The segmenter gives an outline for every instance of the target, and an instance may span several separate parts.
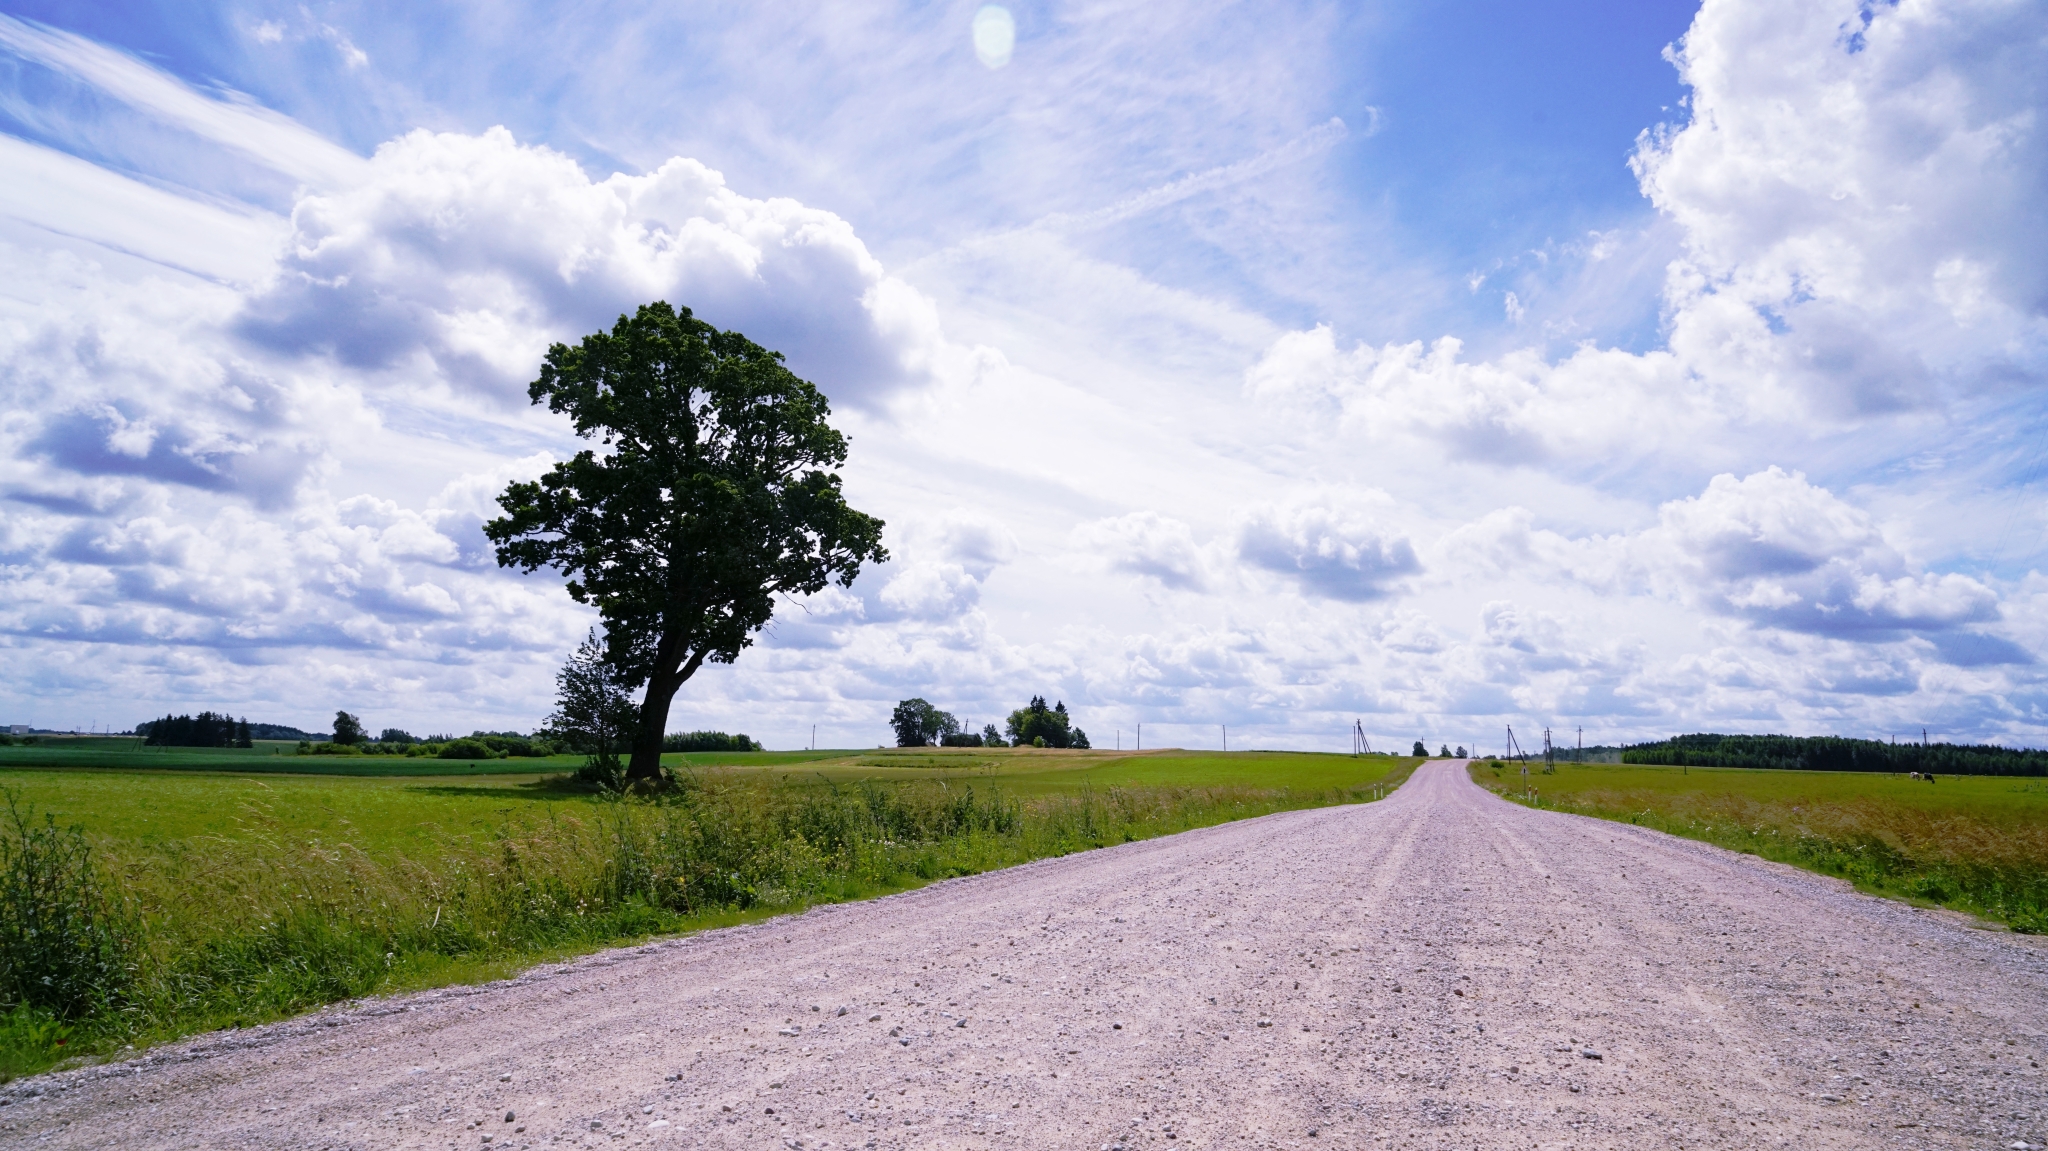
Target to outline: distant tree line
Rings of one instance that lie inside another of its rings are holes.
[[[418,736],[398,727],[386,727],[373,737],[359,715],[337,710],[331,734],[312,733],[287,725],[256,723],[207,710],[196,715],[169,715],[134,726],[149,746],[249,748],[255,740],[295,740],[299,755],[338,756],[390,756],[460,760],[546,757],[561,754],[610,755],[614,761],[623,750],[634,707],[606,676],[593,645],[567,670],[572,680],[578,671],[605,680],[592,689],[587,706],[551,716],[549,724],[532,733],[478,730],[466,736],[445,733]],[[746,734],[699,731],[666,735],[662,751],[762,751],[762,745]]]
[[[1700,733],[1654,743],[1626,746],[1621,753],[1621,762],[1650,765],[1720,767],[1824,771],[1850,771],[1971,775],[2048,776],[2048,750],[2006,748],[1988,744],[1894,744],[1880,741],[1834,737],[1795,737],[1775,735],[1729,735]]]
[[[1074,725],[1062,701],[1049,708],[1042,696],[1034,696],[1026,706],[1011,712],[1002,731],[987,723],[979,733],[966,731],[957,717],[918,697],[900,702],[893,711],[890,723],[895,732],[898,746],[996,747],[1017,746],[1086,749],[1091,746],[1084,730]]]
[[[265,723],[250,723],[250,732],[253,740],[291,741],[327,738],[323,733],[308,732],[289,725]]]
[[[206,741],[218,737],[222,724],[231,721],[229,716],[208,711],[195,716],[170,715],[135,725],[134,734],[144,737],[147,746],[249,747],[251,741],[291,741],[328,739],[329,735],[304,731],[293,726],[249,721],[244,718],[232,720],[233,732],[228,743]],[[187,737],[198,742],[187,742]]]
[[[694,731],[685,733],[670,733],[664,736],[661,747],[664,752],[746,752],[763,750],[761,745],[745,734],[729,734],[716,731]]]
[[[229,747],[248,748],[252,746],[252,729],[246,720],[203,710],[197,715],[169,715],[137,725],[136,732],[145,737],[145,746],[225,748]]]
[[[513,731],[495,732],[479,730],[466,737],[442,733],[419,738],[402,729],[387,727],[373,739],[359,716],[345,711],[337,711],[331,738],[300,740],[296,754],[323,756],[382,756],[423,757],[456,760],[485,760],[516,757],[535,758],[557,754],[548,732],[529,735]]]

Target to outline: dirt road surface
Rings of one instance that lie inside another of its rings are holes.
[[[276,1026],[204,1037],[126,1063],[21,1081],[0,1089],[0,1145],[12,1147],[687,1147],[804,1149],[1047,1148],[2013,1147],[2048,1143],[2048,954],[2032,939],[1972,928],[1957,917],[1857,895],[1839,883],[1630,826],[1522,809],[1474,787],[1460,762],[1436,761],[1382,803],[1278,815],[940,884],[905,895],[591,957],[499,984],[360,1003]]]

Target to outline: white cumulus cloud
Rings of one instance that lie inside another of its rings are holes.
[[[567,155],[521,144],[497,127],[476,136],[416,131],[377,149],[365,180],[345,190],[308,196],[293,209],[291,246],[271,287],[253,300],[241,328],[256,343],[287,354],[326,353],[352,367],[391,371],[413,382],[420,375],[518,402],[546,347],[606,326],[638,305],[660,297],[787,354],[791,367],[843,402],[871,404],[921,376],[936,354],[937,322],[930,301],[886,274],[843,219],[789,200],[748,198],[729,189],[720,174],[695,161],[676,157],[644,176],[617,174],[594,181]]]

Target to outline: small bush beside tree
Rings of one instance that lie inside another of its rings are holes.
[[[605,645],[596,638],[593,628],[559,672],[557,710],[548,718],[548,729],[566,750],[587,757],[575,775],[580,781],[615,791],[625,782],[625,755],[631,745],[640,713],[627,691],[627,676],[607,661]]]

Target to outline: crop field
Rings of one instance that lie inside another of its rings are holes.
[[[106,986],[0,1015],[0,1078],[216,1027],[257,1023],[354,996],[502,977],[537,962],[630,941],[896,891],[941,879],[1286,809],[1377,799],[1409,773],[1418,760],[1286,753],[1089,753],[961,749],[896,752],[689,753],[663,757],[680,770],[681,786],[650,798],[623,798],[584,791],[562,774],[577,761],[498,760],[472,765],[438,760],[193,751],[191,757],[232,756],[235,768],[128,766],[116,756],[180,757],[152,749],[12,747],[66,758],[0,767],[0,787],[14,806],[0,810],[0,897],[22,907],[32,886],[19,863],[33,855],[64,895],[72,956],[35,948],[0,960],[74,971],[90,961],[113,973]],[[278,771],[280,760],[313,774]]]
[[[1525,784],[1517,765],[1475,761],[1470,771],[1477,782],[1516,801],[1540,807],[1631,822],[1847,879],[1866,891],[1962,910],[2030,932],[2048,931],[2048,779],[1943,775],[1931,783],[1891,774],[1563,763],[1550,775],[1533,766]]]

